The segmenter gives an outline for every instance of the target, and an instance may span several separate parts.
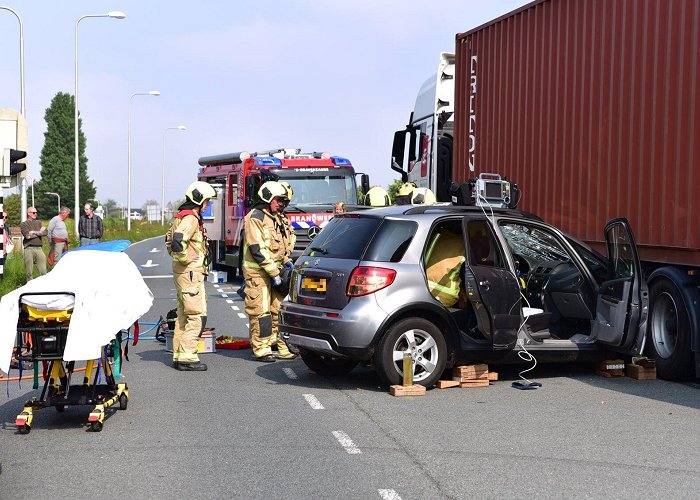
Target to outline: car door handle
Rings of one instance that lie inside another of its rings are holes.
[[[487,280],[483,281],[480,281],[479,284],[482,287],[486,290],[488,290],[490,287],[490,282]]]

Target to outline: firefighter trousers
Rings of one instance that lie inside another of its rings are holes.
[[[202,329],[202,317],[207,315],[207,300],[204,281],[206,275],[197,271],[187,271],[183,273],[174,273],[174,279],[177,291],[177,317],[173,339],[173,361],[188,363],[200,361],[197,352],[199,339]]]
[[[280,303],[283,298],[282,294],[273,287],[269,275],[263,270],[246,268],[244,272],[245,278],[245,312],[249,317],[249,334],[253,356],[260,357],[272,354],[272,346],[277,345],[279,355],[288,355],[290,352],[287,346],[279,336],[278,327],[278,315]]]

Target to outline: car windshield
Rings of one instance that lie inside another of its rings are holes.
[[[537,228],[522,224],[513,224],[502,221],[500,228],[505,238],[507,239],[512,251],[536,262],[561,261],[569,260],[569,256],[564,252],[560,245],[550,233],[542,231]]]
[[[304,255],[309,256],[319,256],[360,260],[370,240],[381,223],[382,219],[366,217],[334,217],[308,246]]]
[[[283,181],[288,182],[291,186],[294,194],[291,204],[334,204],[340,201],[349,204],[357,204],[357,194],[354,179],[351,175],[335,174],[336,175],[316,176],[298,176],[286,178],[280,177],[279,181]]]

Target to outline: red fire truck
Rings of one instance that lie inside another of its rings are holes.
[[[227,270],[229,280],[240,267],[243,242],[244,217],[259,200],[257,193],[261,184],[269,180],[286,181],[292,186],[294,197],[285,212],[295,230],[297,238],[293,258],[296,258],[333,216],[333,207],[338,202],[344,202],[349,210],[359,207],[356,175],[360,175],[363,192],[369,190],[369,177],[365,174],[357,174],[348,159],[324,153],[302,153],[300,149],[283,148],[274,150],[251,153],[245,151],[200,158],[198,180],[210,183],[216,190],[218,196],[203,215],[204,223],[211,242],[214,269]]]

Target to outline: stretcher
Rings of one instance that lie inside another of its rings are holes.
[[[27,434],[31,431],[35,411],[53,406],[59,412],[63,412],[67,406],[87,405],[92,407],[87,420],[91,431],[100,432],[104,425],[106,409],[117,404],[120,410],[126,410],[129,396],[126,382],[117,382],[121,379],[120,372],[123,333],[129,335],[127,330],[118,331],[112,340],[100,349],[100,358],[85,361],[84,375],[81,383],[72,383],[76,361],[67,361],[63,359],[75,297],[73,292],[32,292],[19,295],[20,314],[17,326],[16,352],[18,360],[32,362],[34,366],[35,388],[37,388],[39,361],[43,364],[44,382],[40,396],[29,399],[16,419],[16,426],[20,434]],[[46,302],[50,297],[51,309],[42,308],[41,304]]]

